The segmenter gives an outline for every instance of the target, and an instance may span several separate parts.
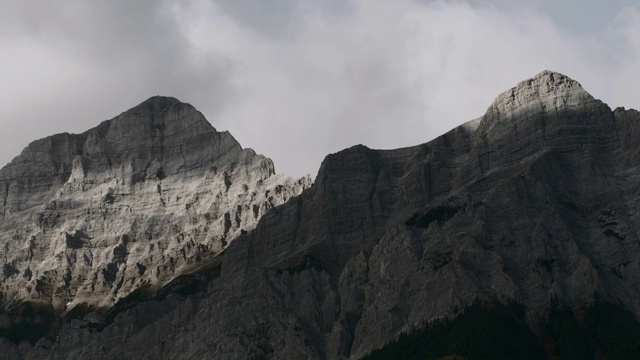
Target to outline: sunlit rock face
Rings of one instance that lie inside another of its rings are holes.
[[[12,353],[57,359],[176,358],[357,359],[428,321],[456,314],[476,300],[522,303],[527,322],[535,328],[552,302],[575,309],[592,302],[595,294],[640,316],[640,204],[640,113],[634,110],[614,109],[591,97],[576,81],[547,70],[501,94],[482,116],[422,145],[394,150],[375,150],[359,145],[325,157],[314,185],[286,203],[263,214],[254,229],[239,237],[205,267],[181,281],[190,286],[191,292],[172,291],[168,284],[161,294],[119,310],[107,321],[86,316],[63,323],[54,341],[43,339],[35,347],[4,345]],[[99,236],[80,226],[85,213],[76,215],[73,225],[57,231],[57,253],[42,256],[25,235],[6,230],[21,247],[10,254],[21,259],[38,256],[52,264],[79,263]],[[72,188],[72,173],[88,182],[88,162],[62,166],[56,157],[33,157],[50,171],[28,185],[53,198]],[[174,175],[176,183],[190,178],[191,171],[166,171],[164,165],[149,165],[146,174],[113,186],[147,189],[143,199],[162,199],[166,191],[179,191],[167,181]],[[160,241],[130,236],[125,244],[122,232],[107,238],[114,242],[92,258],[115,264],[126,273],[133,265],[116,261],[123,252],[130,258],[136,248]],[[113,205],[106,189],[95,195],[97,207],[128,211],[114,206],[129,196],[113,189]],[[175,216],[166,214],[158,228],[174,237],[173,244],[184,244],[189,237],[177,239],[169,225]],[[20,211],[39,206],[37,195],[26,196]],[[37,234],[49,234],[49,228],[39,229],[36,217],[25,226]],[[5,209],[6,227],[25,218]],[[232,180],[228,192],[222,184],[211,195],[231,193],[239,181]],[[16,190],[3,190],[8,204],[16,202]],[[7,270],[8,279],[23,277],[24,269]],[[243,228],[244,219],[237,225],[233,213],[229,232]],[[43,222],[47,226],[57,220],[44,209]],[[226,229],[224,216],[216,219],[222,237]],[[159,167],[170,176],[160,180],[153,177]],[[189,224],[187,206],[181,206],[183,224]],[[2,172],[9,175],[20,163],[19,159]],[[191,230],[191,240],[202,233],[187,225],[181,226]],[[57,206],[74,211],[77,207],[60,201]],[[177,195],[173,195],[156,209],[165,209]],[[63,168],[70,175],[55,177]],[[130,174],[117,166],[112,172]],[[233,196],[246,193],[238,187]],[[252,167],[259,175],[262,165]],[[105,278],[100,268],[97,279]],[[93,163],[105,163],[97,156]]]
[[[309,178],[293,179],[275,173],[272,161],[250,149],[243,149],[228,132],[217,132],[193,106],[168,97],[154,97],[82,134],[59,134],[33,142],[17,157],[0,171],[0,242],[3,271],[0,275],[1,303],[6,309],[23,301],[50,303],[60,312],[84,302],[94,307],[108,307],[141,285],[160,286],[181,273],[192,270],[204,259],[218,255],[241,233],[251,230],[267,210],[283,203],[312,184]]]

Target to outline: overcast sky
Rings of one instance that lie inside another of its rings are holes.
[[[482,115],[497,94],[546,69],[561,72],[580,82],[594,96],[614,107],[640,108],[640,6],[637,1],[572,0],[534,1],[501,0],[485,1],[370,0],[354,1],[320,0],[204,0],[182,1],[160,0],[49,1],[0,0],[0,166],[6,164],[33,140],[60,132],[81,133],[155,95],[173,96],[200,109],[217,130],[229,130],[241,144],[274,159],[277,171],[297,176],[309,173],[314,177],[325,155],[359,143],[374,148],[397,148],[426,142],[458,125]]]

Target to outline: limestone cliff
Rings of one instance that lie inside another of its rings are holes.
[[[251,358],[296,359],[357,359],[411,329],[443,316],[452,315],[477,299],[493,299],[501,302],[516,301],[524,306],[528,323],[535,326],[553,301],[574,309],[591,302],[595,293],[640,317],[640,240],[638,236],[640,184],[640,112],[621,109],[613,110],[587,93],[576,81],[547,70],[500,95],[481,118],[461,126],[426,144],[403,149],[376,151],[359,145],[325,157],[313,187],[261,217],[255,229],[241,236],[220,255],[203,264],[203,268],[173,282],[162,289],[111,310],[106,319],[89,312],[66,321],[58,333],[35,344],[5,345],[16,356],[91,359],[127,358],[146,359],[173,358],[222,359]]]
[[[207,258],[218,254],[241,233],[252,229],[267,210],[284,202],[311,185],[308,178],[296,180],[275,173],[271,160],[248,149],[243,149],[229,133],[216,131],[201,114],[191,106],[173,98],[154,97],[82,134],[59,134],[33,142],[17,157],[0,171],[0,241],[3,271],[0,275],[0,305],[6,309],[26,301],[53,305],[57,313],[69,310],[79,304],[107,308],[142,285],[160,286]]]

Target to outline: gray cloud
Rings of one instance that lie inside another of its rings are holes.
[[[334,1],[291,0],[273,1],[248,0],[130,1],[57,2],[41,0],[28,6],[17,0],[9,0],[0,16],[0,48],[5,55],[0,60],[0,125],[0,162],[6,163],[31,140],[62,131],[81,132],[155,94],[171,95],[197,106],[218,130],[229,130],[241,143],[274,159],[278,170],[294,175],[315,173],[324,155],[358,143],[378,148],[402,147],[425,142],[457,125],[481,115],[498,93],[546,68],[563,72],[581,82],[592,94],[613,106],[640,107],[637,96],[640,52],[640,11],[630,3],[606,7],[590,0],[597,12],[586,6],[575,6],[575,0],[522,2],[497,0],[486,2],[400,0]],[[596,17],[606,13],[607,20]]]
[[[171,94],[189,101],[209,103],[212,117],[217,114],[211,110],[218,108],[233,95],[228,68],[232,65],[222,56],[194,56],[190,53],[183,33],[176,30],[178,26],[169,2],[147,1],[120,1],[70,1],[66,2],[48,1],[25,2],[9,0],[0,22],[0,47],[4,55],[0,61],[2,86],[0,93],[3,103],[0,109],[0,120],[4,129],[0,139],[0,160],[5,163],[18,153],[29,141],[58,132],[81,132],[155,94]],[[208,66],[193,64],[198,61]]]

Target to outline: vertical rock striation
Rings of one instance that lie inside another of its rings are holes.
[[[587,93],[577,82],[561,74],[545,71],[500,95],[482,117],[461,126],[426,144],[403,149],[376,151],[359,145],[325,157],[313,187],[290,201],[267,212],[253,229],[232,243],[205,269],[185,280],[193,291],[177,292],[166,286],[156,297],[120,310],[97,330],[90,328],[91,319],[65,323],[53,344],[43,340],[32,350],[19,350],[55,359],[72,358],[199,358],[206,359],[261,358],[356,359],[430,320],[454,315],[475,300],[516,301],[524,305],[527,321],[534,326],[542,321],[552,302],[573,308],[592,302],[595,293],[640,317],[640,240],[637,229],[640,225],[640,168],[636,160],[640,152],[640,112],[622,109],[613,110]],[[65,241],[82,252],[95,235],[71,232]],[[68,181],[48,175],[41,182]]]

